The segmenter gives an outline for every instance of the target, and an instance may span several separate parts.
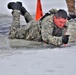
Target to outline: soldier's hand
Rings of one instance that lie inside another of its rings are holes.
[[[65,44],[67,44],[69,40],[69,36],[71,35],[66,35],[62,36],[62,42]]]

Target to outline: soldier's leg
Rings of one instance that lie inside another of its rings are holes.
[[[8,8],[13,10],[12,17],[13,17],[13,21],[11,26],[9,34],[9,38],[14,39],[14,38],[21,39],[26,39],[26,36],[29,35],[28,28],[29,30],[30,24],[26,26],[28,26],[29,27],[24,26],[26,27],[21,27],[20,24],[20,12],[21,14],[20,9],[22,5],[20,2],[13,3],[15,2],[11,2],[8,4]]]
[[[75,0],[66,0],[67,5],[69,14],[75,14]]]
[[[31,21],[32,19],[33,21],[33,19],[29,12],[23,7],[21,7],[21,11],[20,9],[22,15],[23,15],[27,23]]]
[[[20,9],[22,5],[20,2],[16,3],[15,2],[12,2],[8,3],[8,9],[12,9],[13,10],[12,17],[13,15],[13,20],[10,30],[9,34],[9,38],[16,38],[16,35],[17,31],[20,27]]]
[[[10,31],[9,36],[9,38],[14,39],[14,38],[21,39],[26,39],[26,34],[28,34],[28,29],[29,27],[26,28],[26,26],[21,27],[20,24],[20,11],[18,10],[14,10],[12,16],[13,16],[13,20]]]
[[[75,5],[75,0],[66,0],[67,5],[69,14],[68,20],[72,18],[72,19],[76,18],[76,14]]]
[[[10,7],[10,8],[13,8],[13,13],[12,16],[13,16],[13,23],[12,23],[11,30],[10,30],[10,34],[9,35],[10,35],[10,38],[14,39],[13,38],[18,38],[18,39],[30,39],[31,36],[31,33],[28,31],[32,29],[32,23],[34,23],[33,19],[30,23],[27,23],[28,25],[26,25],[25,27],[20,27],[20,10],[18,10],[16,9],[14,10],[14,8],[13,7]],[[13,4],[11,4],[12,6]],[[33,22],[31,23],[31,22]]]
[[[21,28],[20,27],[20,11],[18,10],[13,10],[12,17],[13,17],[12,22],[12,23],[9,34],[9,38],[16,38],[17,29]]]

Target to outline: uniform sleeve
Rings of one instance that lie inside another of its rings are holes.
[[[42,30],[41,30],[43,42],[44,41],[48,43],[51,44],[58,46],[61,46],[63,44],[62,41],[62,37],[57,37],[52,35],[54,27],[54,26],[51,21],[46,21],[42,23]]]
[[[68,30],[69,24],[68,20],[64,27],[64,33],[63,33],[65,36]]]

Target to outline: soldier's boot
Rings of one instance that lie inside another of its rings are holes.
[[[76,18],[75,5],[75,0],[66,0],[67,5],[68,9],[69,15],[68,19],[72,18]]]
[[[20,10],[22,6],[22,3],[20,2],[15,2],[17,3],[13,2],[9,2],[7,6],[9,10],[10,9],[15,10]]]
[[[22,15],[23,15],[27,23],[31,21],[32,19],[33,21],[33,19],[29,12],[23,7],[21,7],[21,11],[20,9]]]

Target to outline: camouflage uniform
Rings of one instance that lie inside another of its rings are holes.
[[[13,22],[10,30],[9,37],[9,38],[13,39],[14,38],[22,39],[31,40],[38,40],[39,41],[41,37],[40,34],[40,28],[38,24],[40,22],[36,21],[33,21],[35,20],[29,19],[29,20],[30,22],[26,24],[26,25],[21,27],[20,24],[20,11],[18,10],[14,10],[13,15]],[[24,15],[27,16],[25,18],[29,16],[30,17],[28,18],[32,17],[28,15],[28,16]]]
[[[43,19],[38,21],[32,20],[24,26],[22,27],[20,27],[20,11],[16,10],[14,10],[13,17],[13,21],[9,35],[9,37],[13,39],[13,38],[22,39],[30,40],[41,41],[41,40],[46,42],[47,43],[52,44],[58,46],[62,45],[63,44],[62,41],[62,35],[64,35],[66,31],[67,27],[65,24],[65,27],[62,29],[58,28],[53,22],[53,16],[54,14],[49,15],[47,16]]]

